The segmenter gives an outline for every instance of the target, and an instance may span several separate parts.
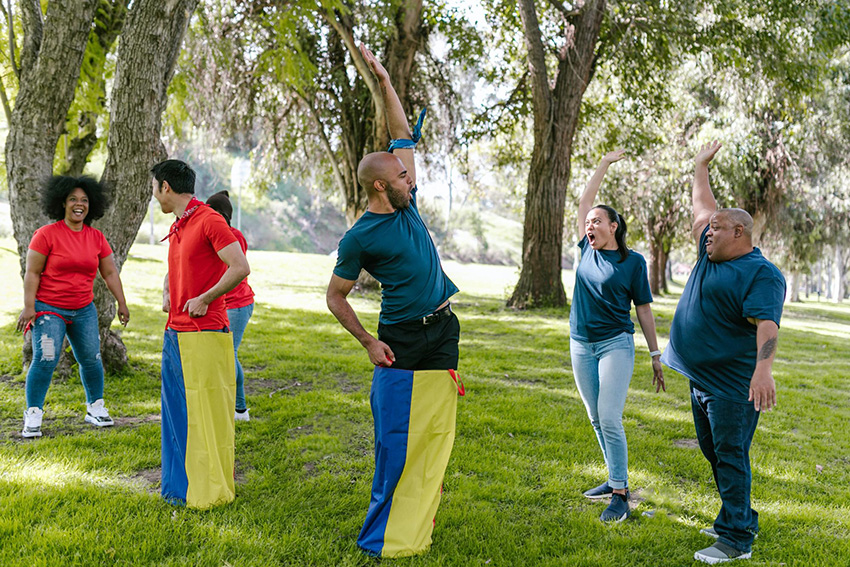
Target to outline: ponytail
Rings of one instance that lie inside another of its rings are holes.
[[[605,205],[597,205],[592,209],[601,209],[605,211],[610,223],[617,223],[617,228],[615,232],[615,240],[618,246],[617,250],[620,256],[619,264],[625,261],[629,254],[629,249],[626,243],[627,225],[625,219],[616,210],[609,206]]]
[[[618,263],[625,261],[629,254],[629,250],[626,243],[626,239],[627,227],[626,222],[622,215],[617,212],[617,219],[618,225],[614,235],[618,246],[618,252],[620,255],[620,259]]]

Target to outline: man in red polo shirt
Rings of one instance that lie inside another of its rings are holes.
[[[235,401],[235,375],[232,343],[224,295],[238,285],[251,271],[238,241],[223,218],[217,213],[194,197],[195,172],[180,160],[165,160],[151,169],[153,194],[164,213],[174,213],[177,218],[166,238],[169,243],[168,266],[163,295],[163,310],[169,313],[164,338],[162,370],[162,494],[168,501],[203,508],[233,499],[233,408]]]

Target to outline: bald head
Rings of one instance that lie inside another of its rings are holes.
[[[399,158],[393,154],[388,152],[375,152],[366,155],[359,163],[357,174],[359,183],[370,193],[375,191],[375,181],[381,181],[388,182],[392,179],[396,178],[401,172],[405,170],[405,167]]]
[[[739,208],[724,208],[716,211],[716,216],[720,219],[722,219],[731,224],[733,228],[737,226],[742,226],[744,235],[749,239],[752,239],[753,223],[753,217],[746,211]]]

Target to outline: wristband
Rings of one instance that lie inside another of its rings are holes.
[[[420,114],[416,123],[414,126],[411,139],[392,139],[387,150],[388,152],[392,153],[394,149],[411,149],[415,147],[421,137],[421,131],[427,109],[423,109]]]
[[[659,350],[656,350],[649,353],[651,358],[657,356],[659,356],[663,353]]]

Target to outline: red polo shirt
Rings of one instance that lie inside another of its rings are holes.
[[[231,291],[225,296],[227,309],[235,309],[247,306],[253,303],[254,293],[248,282],[246,277]],[[238,229],[231,227],[232,232],[240,244],[243,253],[247,254],[247,242],[243,234]]]
[[[229,325],[225,304],[225,297],[221,296],[208,305],[206,316],[193,318],[184,309],[187,302],[213,287],[221,278],[227,269],[227,265],[218,257],[218,251],[237,241],[223,217],[206,205],[201,205],[169,239],[168,266],[169,292],[171,306],[166,327],[178,331],[219,330]]]
[[[72,230],[61,220],[37,229],[31,240],[29,248],[47,257],[36,294],[36,299],[55,307],[72,310],[80,309],[93,302],[93,282],[98,270],[100,260],[112,254],[112,249],[100,231],[85,224],[79,233]]]

